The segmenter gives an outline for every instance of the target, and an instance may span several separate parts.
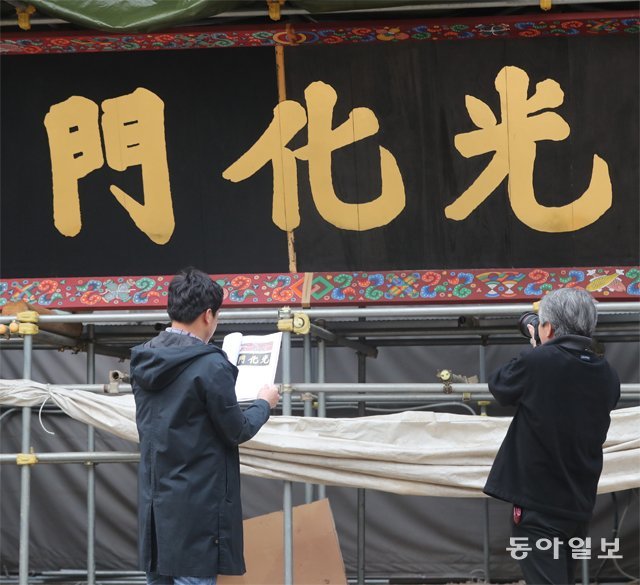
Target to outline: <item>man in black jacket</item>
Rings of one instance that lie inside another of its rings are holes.
[[[488,495],[514,504],[512,545],[521,549],[511,553],[518,559],[528,585],[551,584],[574,584],[574,548],[582,548],[595,503],[597,487],[603,464],[602,448],[610,423],[610,413],[620,397],[620,380],[607,361],[590,350],[597,314],[593,299],[583,288],[564,288],[550,293],[540,302],[538,331],[541,345],[525,352],[491,375],[488,387],[500,405],[517,405],[514,417],[492,467],[484,491]]]
[[[242,519],[238,445],[254,436],[269,417],[270,409],[278,403],[278,392],[275,386],[264,386],[253,403],[243,413],[237,402],[235,392],[237,369],[217,347],[208,343],[215,331],[223,295],[222,289],[204,273],[194,269],[187,269],[173,279],[169,286],[168,307],[172,325],[150,341],[132,350],[131,376],[136,405],[136,419],[140,440],[139,486],[138,491],[140,563],[150,585],[215,585],[217,574],[240,575],[244,573]]]

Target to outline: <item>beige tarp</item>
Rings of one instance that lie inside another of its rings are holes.
[[[397,414],[349,419],[332,419],[274,416],[253,439],[241,446],[241,464],[243,473],[260,477],[374,489],[401,494],[452,497],[479,497],[490,467],[505,434],[511,419],[426,412],[406,412]],[[132,395],[111,396],[45,385],[26,380],[1,380],[0,385],[0,405],[40,407],[45,400],[50,400],[73,418],[132,441],[138,440],[135,422],[135,403]],[[640,487],[640,407],[615,410],[604,450],[604,467],[598,491],[604,493]]]

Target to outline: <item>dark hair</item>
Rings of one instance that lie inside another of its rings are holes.
[[[223,299],[223,289],[205,273],[192,267],[183,270],[172,279],[168,291],[168,312],[172,321],[188,324],[192,323],[197,317],[210,308],[214,314],[220,307]]]

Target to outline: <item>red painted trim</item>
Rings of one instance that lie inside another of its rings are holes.
[[[225,308],[239,307],[356,305],[512,302],[530,302],[557,288],[580,286],[586,288],[600,301],[640,301],[640,267],[636,266],[516,269],[512,268],[462,270],[458,269],[351,272],[291,273],[212,275],[225,289]],[[9,302],[22,301],[54,309],[73,310],[116,309],[162,309],[166,307],[168,285],[172,276],[132,276],[7,279],[0,280],[0,307]],[[309,281],[309,297],[304,300],[305,278]]]
[[[640,11],[630,11],[581,13],[539,14],[500,17],[397,20],[311,24],[298,24],[291,27],[296,39],[290,40],[285,24],[271,24],[231,27],[227,26],[173,29],[162,32],[146,33],[84,31],[50,31],[5,33],[0,41],[0,53],[7,55],[48,54],[150,50],[170,50],[204,48],[248,47],[284,45],[335,44],[366,42],[383,42],[457,40],[503,38],[540,38],[550,36],[567,36],[613,34],[638,34],[640,27]]]

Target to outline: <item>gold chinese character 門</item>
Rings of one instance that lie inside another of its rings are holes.
[[[380,125],[372,110],[362,107],[354,108],[350,113],[348,119],[336,128],[332,127],[333,110],[337,100],[337,94],[331,86],[322,82],[313,82],[305,90],[306,111],[298,102],[290,100],[281,101],[274,109],[273,120],[267,129],[251,148],[223,172],[223,178],[235,182],[247,179],[269,162],[273,167],[273,197],[272,220],[281,230],[291,231],[300,225],[296,159],[307,161],[312,196],[319,213],[326,221],[339,228],[350,230],[363,231],[386,225],[400,214],[406,203],[403,180],[394,156],[385,147],[379,146],[382,189],[378,198],[364,203],[345,203],[335,193],[332,177],[332,151],[376,134]],[[308,131],[308,143],[294,151],[286,146],[306,124]]]
[[[157,244],[166,244],[170,239],[175,227],[170,187],[164,128],[164,103],[157,95],[143,88],[138,88],[133,93],[102,101],[102,127],[107,164],[115,170],[122,171],[137,164],[141,166],[145,204],[141,204],[117,186],[111,185],[111,193],[127,212],[138,228]],[[60,233],[70,237],[77,236],[82,226],[78,180],[103,166],[104,162],[98,119],[99,109],[96,103],[84,97],[74,96],[51,107],[44,121],[48,136],[52,162],[54,224]]]
[[[467,158],[494,151],[492,160],[471,186],[451,204],[445,208],[445,217],[455,220],[464,220],[489,196],[508,175],[508,190],[511,207],[519,220],[533,229],[544,232],[565,232],[578,230],[593,223],[612,206],[612,189],[607,163],[597,155],[593,155],[593,167],[590,185],[582,195],[569,204],[558,207],[546,207],[537,202],[533,186],[533,176],[537,141],[544,140],[562,141],[569,136],[570,128],[560,115],[549,111],[531,115],[544,109],[556,108],[564,102],[564,92],[556,81],[547,79],[537,84],[535,93],[528,99],[529,76],[519,67],[507,66],[500,71],[495,80],[495,86],[500,98],[502,121],[498,123],[492,111],[484,102],[470,95],[466,95],[466,106],[470,117],[479,130],[456,135],[455,146],[462,155]]]

